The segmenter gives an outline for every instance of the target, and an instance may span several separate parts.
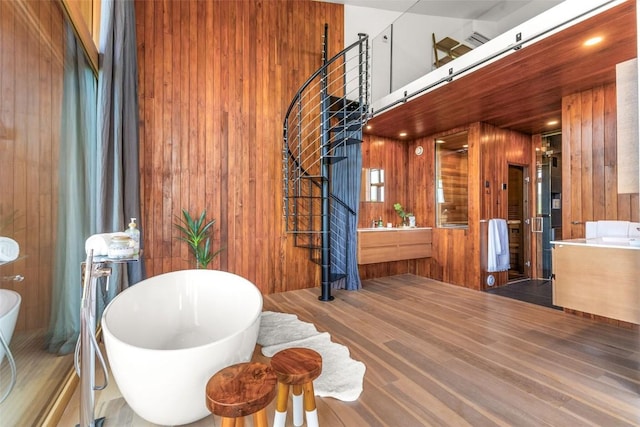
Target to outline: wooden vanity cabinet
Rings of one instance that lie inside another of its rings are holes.
[[[399,228],[395,229],[368,230],[358,230],[357,254],[358,258],[358,264],[369,264],[431,257],[432,249],[432,228],[415,228],[407,229]]]

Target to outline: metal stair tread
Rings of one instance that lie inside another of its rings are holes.
[[[344,156],[325,156],[322,158],[327,159],[328,162],[332,164],[346,159],[348,157]]]
[[[362,123],[363,122],[360,121],[356,122],[350,122],[346,124],[337,124],[330,127],[329,131],[332,132],[354,132],[360,130],[362,127]]]
[[[360,106],[359,102],[354,100],[350,100],[344,97],[340,97],[333,95],[329,95],[329,111],[333,112],[338,111],[343,111],[343,110],[351,112],[360,110]],[[335,106],[339,106],[339,108],[335,108]]]

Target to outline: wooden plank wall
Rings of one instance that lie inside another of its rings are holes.
[[[407,199],[407,172],[408,154],[406,142],[372,135],[364,134],[362,148],[363,168],[382,168],[385,174],[385,202],[361,202],[358,221],[359,228],[370,228],[372,220],[382,218],[385,227],[389,221],[395,225],[400,224],[401,219],[394,210],[394,203],[401,203],[409,212],[413,212],[413,207]]]
[[[474,222],[493,218],[508,218],[508,192],[501,190],[501,183],[508,183],[508,164],[528,167],[531,180],[529,187],[530,203],[523,208],[532,217],[535,212],[535,147],[540,147],[541,135],[527,135],[481,123],[469,125],[470,136],[469,165],[470,206],[469,211],[470,225],[468,230],[444,229],[433,228],[433,260],[420,271],[428,277],[473,288],[484,289],[486,281],[486,233],[486,229],[477,229]],[[584,237],[584,221],[603,219],[639,221],[638,194],[617,194],[616,147],[616,114],[615,83],[568,96],[563,98],[563,239]],[[408,171],[407,200],[418,217],[426,219],[425,225],[434,226],[434,139],[439,136],[458,132],[464,129],[454,129],[446,133],[434,135],[410,142],[407,146]],[[408,265],[396,266],[377,266],[378,273],[402,270],[408,271]],[[506,283],[508,278],[506,272],[495,274],[497,286]],[[531,262],[535,267],[538,263],[535,240],[531,248]],[[413,149],[420,144],[425,150],[422,157],[413,156]],[[376,277],[376,272],[368,271],[367,278]],[[530,233],[526,226],[522,236]],[[478,202],[477,213],[472,205]]]
[[[480,227],[479,222],[479,160],[480,124],[476,123],[464,128],[458,128],[412,141],[408,145],[411,160],[408,164],[408,180],[411,184],[411,190],[407,196],[419,217],[425,218],[427,226],[433,226],[432,259],[418,261],[416,274],[471,288],[479,288],[480,267],[479,262],[480,257],[478,244]],[[468,209],[469,215],[469,228],[435,228],[435,139],[468,130],[468,162],[469,174],[467,180],[469,191]],[[425,151],[420,157],[414,154],[415,148],[420,145]]]
[[[0,287],[18,291],[22,297],[16,331],[39,329],[48,327],[51,301],[52,267],[57,215],[58,162],[63,65],[62,59],[64,42],[63,15],[57,2],[32,0],[19,2],[0,2],[0,225],[16,211],[16,218],[0,230],[0,235],[11,237],[19,243],[21,254],[27,257],[0,268],[0,277],[24,275],[24,282],[0,281]]]
[[[616,87],[614,83],[564,97],[562,101],[563,163],[563,195],[562,199],[563,217],[563,239],[579,238],[584,237],[584,222],[598,220],[622,220],[639,221],[639,204],[638,193],[630,194],[617,194],[616,115]]]
[[[475,289],[485,288],[486,272],[486,241],[482,241],[486,228],[481,221],[493,218],[507,218],[507,192],[501,190],[501,184],[508,182],[508,165],[513,164],[531,166],[531,137],[517,132],[503,129],[484,123],[474,123],[465,128],[458,128],[442,133],[415,140],[408,144],[408,152],[412,154],[416,146],[421,145],[424,149],[424,155],[410,157],[408,180],[415,191],[410,191],[408,197],[420,217],[427,218],[427,224],[433,227],[433,257],[422,265],[421,272],[428,277]],[[467,183],[469,191],[468,208],[469,227],[464,229],[448,228],[435,228],[435,160],[435,139],[466,130],[469,132],[468,136],[469,150],[468,167],[469,171]],[[506,283],[507,273],[503,272],[497,279],[497,284]],[[489,180],[489,188],[485,187],[484,182]]]
[[[285,234],[282,205],[282,139],[284,114],[297,89],[320,66],[324,23],[329,23],[329,52],[334,55],[343,48],[343,6],[307,0],[248,1],[217,1],[171,0],[161,2],[136,0],[136,10],[139,72],[142,221],[147,276],[192,267],[194,263],[173,224],[183,208],[197,215],[205,208],[209,218],[215,218],[213,246],[225,248],[209,267],[238,274],[252,281],[265,293],[319,286],[319,268],[308,260],[308,251],[292,247],[292,236]]]
[[[363,168],[382,168],[385,172],[385,199],[384,203],[370,202],[361,202],[358,221],[358,227],[367,228],[371,226],[371,221],[381,217],[385,225],[390,222],[398,226],[402,221],[395,211],[393,205],[400,202],[406,210],[415,214],[418,226],[432,226],[430,218],[411,195],[426,190],[426,184],[424,180],[414,181],[409,178],[409,173],[411,169],[406,166],[414,162],[414,152],[410,150],[408,142],[372,135],[364,134],[362,148]],[[408,273],[418,274],[429,277],[430,262],[425,260],[405,260],[393,262],[359,265],[359,272],[362,280],[399,274]]]

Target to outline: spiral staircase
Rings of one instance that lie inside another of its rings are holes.
[[[321,301],[330,301],[332,284],[346,278],[350,247],[356,239],[349,238],[347,227],[356,219],[356,206],[350,206],[333,192],[332,176],[337,163],[347,160],[350,146],[361,143],[362,129],[368,117],[370,90],[370,76],[368,35],[360,34],[359,40],[328,60],[327,52],[328,28],[325,24],[322,54],[323,65],[301,86],[291,102],[284,120],[283,171],[284,214],[287,232],[293,234],[295,246],[308,250],[310,260],[321,266]]]

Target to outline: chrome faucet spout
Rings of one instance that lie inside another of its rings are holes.
[[[21,282],[24,280],[24,276],[17,274],[19,275],[9,276],[4,276],[0,278],[0,281],[10,282],[11,281],[17,282]]]

